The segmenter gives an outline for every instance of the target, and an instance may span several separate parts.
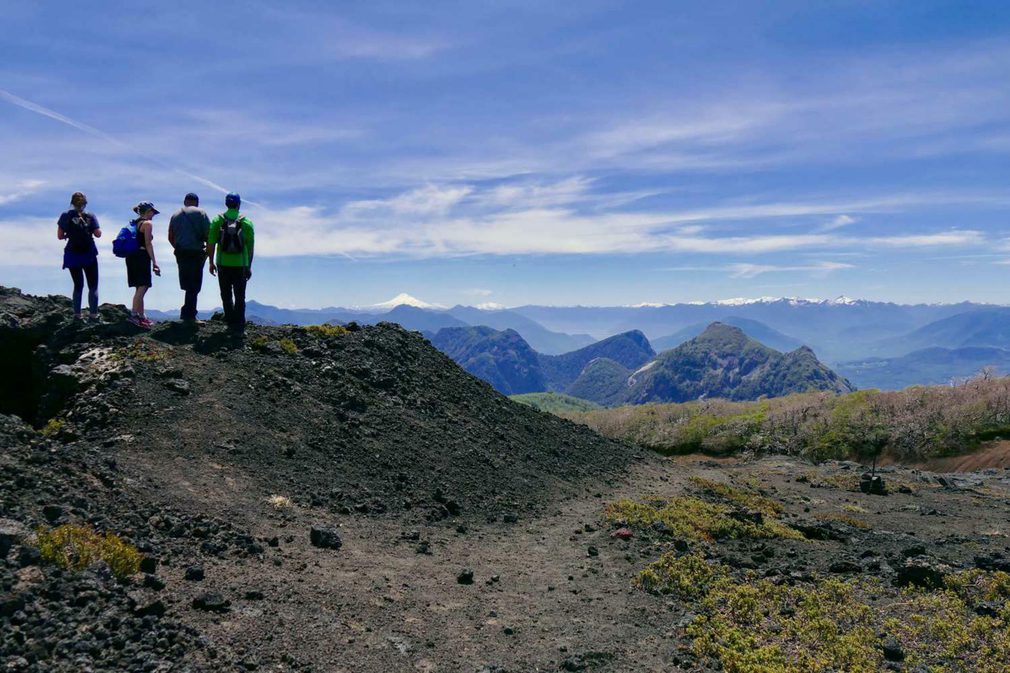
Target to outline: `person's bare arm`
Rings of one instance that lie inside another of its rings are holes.
[[[149,221],[144,229],[145,242],[145,246],[152,262],[152,267],[155,274],[160,276],[160,268],[156,261],[153,239],[153,224]]]
[[[212,276],[216,276],[217,267],[215,263],[215,255],[216,243],[207,243],[207,254],[209,262],[209,271]]]
[[[64,240],[66,237],[66,235],[63,229],[63,228],[58,225],[57,226],[57,236],[58,240]]]
[[[93,232],[93,236],[97,238],[99,238],[102,236],[102,232],[100,228],[96,228]]]

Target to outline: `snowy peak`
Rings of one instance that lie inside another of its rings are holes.
[[[411,306],[416,308],[429,309],[441,309],[445,307],[423,301],[406,293],[400,293],[395,297],[387,301],[376,304],[370,307],[374,309],[391,309],[403,305]]]

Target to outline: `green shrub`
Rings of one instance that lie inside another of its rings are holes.
[[[38,531],[37,543],[44,561],[72,570],[81,570],[100,560],[105,562],[117,577],[123,578],[138,573],[142,556],[136,549],[112,533],[99,534],[92,527],[73,524],[66,524],[53,528],[43,528]]]
[[[249,347],[255,350],[262,351],[268,350],[270,342],[271,341],[264,336],[260,335],[256,335],[249,339],[248,342]]]
[[[682,599],[696,600],[706,595],[713,586],[729,580],[728,568],[720,564],[708,561],[699,554],[687,554],[679,557],[675,553],[667,552],[659,560],[652,563],[639,573],[635,583],[638,587],[651,593],[672,594]]]
[[[298,348],[294,341],[289,338],[285,338],[279,339],[278,344],[282,351],[290,355],[294,355],[298,353]]]
[[[331,338],[343,335],[349,333],[347,329],[340,325],[322,324],[320,325],[312,325],[304,326],[303,330],[309,334],[325,338]]]
[[[679,496],[671,498],[640,503],[625,499],[609,504],[604,512],[607,520],[644,528],[661,524],[670,535],[700,541],[709,541],[728,538],[739,539],[761,539],[774,538],[805,539],[798,531],[769,517],[760,522],[731,516],[734,510],[731,506],[709,502],[693,496]]]
[[[40,431],[41,435],[46,438],[51,438],[56,436],[65,427],[65,420],[53,418],[48,421],[47,422]]]

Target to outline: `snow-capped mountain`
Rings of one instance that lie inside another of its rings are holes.
[[[439,305],[426,302],[406,293],[401,293],[390,300],[372,305],[366,308],[373,310],[386,310],[394,308],[398,306],[405,305],[423,309],[445,309],[446,307]]]

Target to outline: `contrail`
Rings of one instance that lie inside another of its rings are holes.
[[[132,149],[128,144],[98,129],[70,118],[53,110],[13,94],[0,88],[0,97],[17,106],[36,113],[67,125],[123,149]],[[160,159],[148,157],[150,161],[166,169],[196,181],[222,193],[227,194],[230,190],[208,179],[171,165]],[[259,206],[260,204],[246,200],[247,204]]]

